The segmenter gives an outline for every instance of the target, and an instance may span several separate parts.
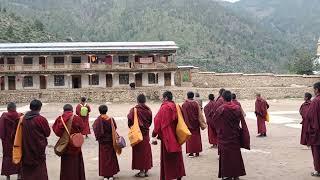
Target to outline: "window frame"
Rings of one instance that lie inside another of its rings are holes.
[[[56,87],[60,87],[65,86],[65,75],[54,75],[54,86]],[[59,80],[63,80],[63,82],[62,83],[58,82],[59,79],[57,78],[62,78]]]
[[[130,78],[129,74],[119,74],[119,85],[129,85],[130,81]],[[126,77],[124,79],[120,77]]]

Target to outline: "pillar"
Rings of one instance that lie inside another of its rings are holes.
[[[171,86],[175,86],[175,72],[171,72]]]
[[[8,81],[8,76],[4,76],[5,90],[9,90]]]
[[[68,89],[72,89],[72,79],[71,74],[67,74],[66,77],[65,82],[66,80],[66,84]]]

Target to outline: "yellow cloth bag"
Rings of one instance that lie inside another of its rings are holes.
[[[266,117],[266,121],[269,122],[270,121],[270,117],[268,112],[267,111]]]
[[[177,103],[176,106],[178,118],[178,121],[176,129],[176,133],[178,142],[180,145],[184,144],[191,136],[192,135],[190,131],[185,123],[180,107]]]
[[[12,162],[15,164],[19,164],[21,162],[22,156],[22,124],[23,116],[21,116],[19,120],[19,122],[16,130],[14,142],[12,153]]]
[[[136,145],[142,141],[143,141],[143,137],[140,129],[139,124],[137,112],[137,110],[138,109],[134,108],[134,123],[132,127],[130,129],[128,135],[130,143],[132,147]]]

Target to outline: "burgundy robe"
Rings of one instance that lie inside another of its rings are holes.
[[[219,156],[220,154],[219,163],[219,173],[218,178],[226,177],[237,177],[246,175],[246,173],[241,153],[240,148],[241,148],[240,139],[240,119],[243,118],[244,120],[240,107],[232,103],[225,103],[218,108],[213,118],[213,121],[208,125],[212,126],[213,125],[216,129],[218,138]]]
[[[319,172],[320,172],[320,95],[317,95],[310,104],[306,119],[308,127],[307,130],[308,142],[307,140],[308,145],[311,145],[312,152],[314,163],[314,169]]]
[[[76,148],[70,145],[67,148],[66,152],[61,156],[60,180],[85,180],[85,171],[82,153],[81,148]],[[74,115],[72,122],[71,134],[77,133],[81,133],[83,129],[84,125],[82,120],[79,116]],[[55,122],[52,127],[53,130],[55,134],[59,137],[61,137],[65,131],[65,129],[62,122],[61,121],[61,116],[59,116],[55,121]],[[65,123],[67,124],[67,122],[71,120],[73,113],[72,111],[68,111],[63,113],[62,117]]]
[[[142,133],[143,137],[143,141],[133,147],[132,148],[132,169],[135,170],[148,170],[152,168],[153,167],[152,156],[152,152],[150,142],[149,129],[152,123],[152,112],[149,107],[144,104],[139,104],[134,107],[137,109],[137,113],[139,122],[140,129]],[[130,127],[133,125],[134,121],[134,108],[132,108],[127,116],[128,120],[128,126]]]
[[[47,144],[47,137],[49,137],[51,131],[47,119],[42,116],[37,112],[31,111],[26,113],[22,122],[22,175],[24,180],[48,180],[48,177],[46,163],[46,156],[45,152]]]
[[[302,123],[301,121],[302,126],[301,135],[300,144],[303,145],[308,145],[308,141],[307,130],[309,129],[307,129],[309,125],[307,120],[306,117],[307,119],[308,110],[310,106],[311,102],[311,100],[307,100],[309,101],[306,101],[301,105],[300,110],[301,111],[299,111],[302,118]]]
[[[213,123],[211,123],[213,117],[216,112],[216,111],[224,102],[223,98],[220,96],[219,96],[212,106],[207,116],[208,116],[207,119],[207,123],[209,123],[212,125],[208,127],[213,131],[212,134],[213,137],[212,137],[218,144],[217,140],[218,141],[216,130]]]
[[[257,118],[258,134],[265,133],[267,132],[266,127],[265,121],[266,121],[267,110],[269,107],[267,101],[261,98],[257,98],[255,104],[255,113]]]
[[[76,114],[82,119],[84,123],[84,127],[82,133],[84,135],[86,135],[91,134],[90,127],[89,116],[90,111],[91,113],[91,109],[89,105],[87,104],[88,111],[88,115],[86,117],[82,117],[80,114],[81,110],[81,106],[82,108],[81,104],[78,104],[76,108]]]
[[[197,153],[202,152],[202,147],[201,136],[199,118],[199,113],[203,113],[201,112],[199,112],[199,105],[197,101],[193,100],[187,100],[183,103],[182,108],[182,110],[184,117],[185,122],[189,129],[192,135],[191,138],[186,141],[186,153]]]
[[[3,113],[1,117],[0,118],[0,137],[2,141],[3,155],[2,164],[1,175],[9,176],[14,174],[18,174],[20,169],[19,166],[12,163],[12,152],[15,134],[18,123],[19,122],[20,114],[15,111],[8,111],[7,113]]]
[[[95,121],[93,125],[93,130],[95,134],[96,139],[99,143],[99,176],[106,177],[112,177],[120,171],[120,170],[116,153],[113,146],[112,132],[111,119],[105,115],[100,115]],[[112,119],[116,129],[117,127],[115,121]]]
[[[208,128],[208,137],[209,143],[213,145],[217,145],[217,136],[215,130],[213,130],[209,125]],[[211,110],[212,109],[213,109],[215,102],[213,99],[212,101],[208,101],[210,102],[204,107],[204,111],[207,122],[208,123],[209,118],[209,114]]]
[[[181,146],[178,142],[176,136],[176,129],[178,121],[176,106],[173,101],[164,101],[161,106],[157,114],[154,119],[154,130],[152,134],[153,138],[157,136],[161,141],[161,161],[160,168],[161,166],[160,180],[170,180],[180,178],[186,175],[184,165]]]

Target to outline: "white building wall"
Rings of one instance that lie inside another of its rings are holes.
[[[158,85],[160,86],[164,86],[165,84],[164,72],[159,72],[158,75]]]

